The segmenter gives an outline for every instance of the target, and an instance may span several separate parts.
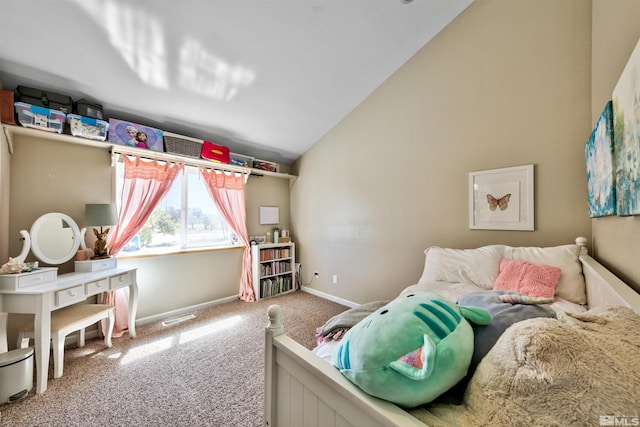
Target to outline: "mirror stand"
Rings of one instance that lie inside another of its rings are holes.
[[[21,239],[23,242],[23,247],[21,252],[18,256],[13,258],[16,262],[20,263],[24,263],[27,256],[31,248],[31,239],[28,231],[26,230],[21,230],[20,233],[22,237]]]

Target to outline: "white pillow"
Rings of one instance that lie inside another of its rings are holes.
[[[429,282],[438,281],[473,284],[484,289],[492,289],[495,280],[499,273],[499,264],[505,253],[506,245],[491,245],[473,249],[456,249],[436,247],[430,247],[425,250],[426,257],[423,273],[418,283],[423,284]]]
[[[563,245],[554,247],[508,247],[505,251],[505,257],[528,262],[535,264],[544,264],[559,267],[562,271],[558,284],[555,290],[556,296],[577,304],[587,304],[585,280],[582,271],[582,267],[579,257],[580,247],[577,245]]]

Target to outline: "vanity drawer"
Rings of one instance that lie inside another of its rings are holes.
[[[42,269],[27,273],[13,274],[0,275],[0,289],[11,290],[16,290],[27,287],[42,284],[51,281],[56,280],[57,276],[57,268],[42,268]]]
[[[131,285],[133,281],[132,272],[128,272],[117,276],[114,276],[109,278],[110,285],[110,289],[115,289]]]
[[[108,279],[105,278],[97,281],[88,283],[85,285],[86,289],[86,295],[91,295],[105,291],[109,291],[109,283]]]
[[[84,291],[84,285],[81,285],[58,291],[55,294],[55,303],[57,307],[69,305],[77,302],[82,301],[86,298]]]

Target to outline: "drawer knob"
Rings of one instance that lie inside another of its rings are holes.
[[[74,297],[77,295],[75,293],[70,291],[69,293],[70,297]]]

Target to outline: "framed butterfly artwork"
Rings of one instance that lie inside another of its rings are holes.
[[[519,166],[474,172],[469,173],[469,229],[513,230],[534,231],[534,190],[533,186],[534,178],[534,165]]]

